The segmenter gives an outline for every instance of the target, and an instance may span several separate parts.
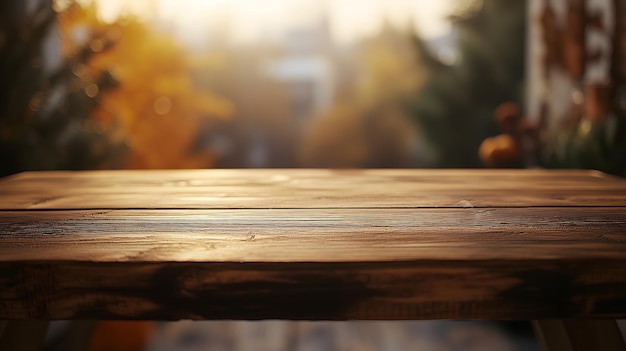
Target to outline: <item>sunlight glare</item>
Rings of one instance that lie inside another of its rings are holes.
[[[251,41],[265,39],[274,34],[318,20],[324,15],[328,16],[334,39],[341,43],[347,43],[377,32],[385,21],[404,29],[412,23],[420,34],[427,38],[433,38],[446,34],[450,27],[445,17],[453,8],[454,0],[423,1],[405,0],[266,0],[262,1],[250,0],[139,0],[130,2],[125,0],[97,0],[101,17],[110,22],[120,15],[133,14],[144,20],[164,23],[176,31],[176,35],[185,40],[202,38],[208,35],[210,30],[224,33],[239,41]]]

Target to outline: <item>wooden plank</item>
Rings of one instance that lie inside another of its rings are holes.
[[[322,170],[212,170],[208,171],[164,171],[58,172],[24,173],[0,181],[0,319],[42,318],[61,319],[262,319],[271,318],[294,319],[524,319],[582,317],[626,317],[626,197],[626,181],[589,171],[395,170],[336,171]]]
[[[518,261],[433,261],[424,260],[411,262],[315,263],[296,263],[126,262],[0,262],[0,282],[4,288],[0,293],[0,318],[101,319],[168,320],[191,319],[293,319],[322,320],[369,319],[375,320],[458,319],[615,318],[626,316],[626,270],[622,261],[586,261],[563,263],[550,260]]]
[[[19,174],[0,181],[0,210],[37,209],[94,209],[201,208],[412,208],[461,207],[596,206],[626,206],[626,181],[593,171],[487,170],[464,171],[456,170],[371,170],[355,171],[307,170],[256,170],[252,173],[241,170],[197,170],[193,171],[164,171],[48,172]]]
[[[582,208],[429,209],[323,209],[227,210],[137,210],[77,211],[0,211],[0,261],[69,260],[83,260],[99,262],[118,261],[208,261],[231,262],[337,262],[431,260],[471,260],[475,259],[516,260],[556,259],[560,260],[603,259],[626,261],[626,208]]]
[[[27,318],[80,319],[85,318],[112,319],[276,319],[526,319],[580,317],[626,317],[626,208],[516,208],[480,209],[206,210],[18,211],[0,211],[0,294],[0,319]]]

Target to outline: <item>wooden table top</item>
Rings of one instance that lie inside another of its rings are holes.
[[[626,181],[594,171],[486,170],[186,170],[162,171],[27,172],[0,180],[0,319],[355,319],[484,319],[607,318],[626,317]]]

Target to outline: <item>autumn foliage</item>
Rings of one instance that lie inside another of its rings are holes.
[[[131,150],[126,167],[147,169],[162,168],[204,168],[213,166],[213,156],[210,150],[193,150],[192,145],[203,122],[209,119],[223,119],[231,117],[234,108],[229,101],[194,85],[191,75],[191,64],[183,49],[169,36],[154,29],[132,17],[121,18],[111,24],[98,19],[96,4],[82,5],[73,3],[59,15],[59,24],[64,54],[69,56],[79,47],[86,44],[94,51],[101,51],[87,64],[77,64],[73,72],[78,75],[89,75],[102,70],[109,70],[118,84],[117,88],[100,94],[97,84],[85,88],[87,94],[99,95],[99,105],[91,117],[104,128],[116,125]]]

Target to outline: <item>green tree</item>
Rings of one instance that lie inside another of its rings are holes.
[[[523,92],[525,49],[525,30],[526,2],[517,0],[475,0],[470,2],[464,2],[466,8],[451,16],[457,42],[458,58],[456,62],[449,64],[443,63],[417,35],[414,39],[414,46],[429,75],[416,97],[410,104],[410,110],[422,128],[423,134],[436,155],[433,166],[442,167],[480,167],[477,151],[482,140],[486,137],[497,133],[493,113],[496,106],[505,101],[521,103]]]
[[[13,0],[0,2],[0,71],[3,87],[0,94],[0,176],[26,170],[65,169],[80,169],[117,166],[124,150],[123,141],[113,142],[112,134],[90,119],[90,111],[96,107],[102,92],[115,87],[116,83],[108,71],[101,71],[87,77],[79,77],[76,71],[80,65],[88,62],[97,51],[107,50],[113,44],[103,39],[101,47],[86,46],[77,51],[73,57],[64,59],[54,54],[54,41],[50,47],[50,36],[54,35],[58,14],[49,1],[39,1],[34,9],[30,10],[24,1]],[[60,60],[58,65],[47,64],[56,59]]]

